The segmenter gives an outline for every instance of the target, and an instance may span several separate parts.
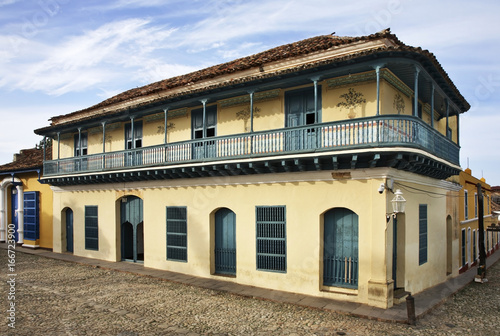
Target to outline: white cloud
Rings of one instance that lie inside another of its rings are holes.
[[[147,66],[150,54],[159,49],[164,48],[164,42],[174,30],[158,26],[150,26],[150,20],[142,19],[129,19],[108,23],[96,29],[87,31],[81,35],[70,37],[56,46],[40,45],[32,54],[33,58],[19,60],[6,56],[8,66],[0,71],[3,75],[0,81],[0,86],[9,86],[29,91],[42,91],[52,95],[59,95],[68,92],[85,90],[97,84],[114,80],[121,77],[142,77],[140,75]],[[38,43],[34,41],[28,41],[31,47]],[[129,75],[124,73],[124,68],[133,73]]]
[[[18,2],[20,2],[20,0],[0,0],[0,7],[1,7],[17,3]]]

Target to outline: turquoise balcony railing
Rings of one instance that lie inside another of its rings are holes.
[[[281,155],[294,155],[302,153],[384,147],[403,147],[420,149],[452,164],[459,165],[459,146],[418,118],[412,116],[389,115],[340,121],[265,131],[199,139],[114,152],[95,154],[49,161],[44,162],[44,176],[51,176],[108,171],[121,171],[133,168],[163,166],[243,158],[250,158]]]

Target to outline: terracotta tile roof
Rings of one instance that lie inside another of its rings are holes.
[[[19,154],[15,154],[15,159],[13,162],[0,166],[0,172],[12,172],[24,170],[35,169],[41,168],[43,165],[43,148],[32,148],[30,149],[25,149],[21,150]],[[46,159],[49,160],[51,159],[52,147],[48,146],[46,150]]]
[[[130,108],[135,108],[178,96],[216,88],[274,76],[347,60],[385,51],[407,51],[420,54],[429,59],[435,66],[451,88],[462,101],[464,106],[468,109],[469,105],[460,93],[433,54],[426,50],[405,45],[387,28],[379,33],[358,37],[343,37],[332,35],[323,35],[284,45],[259,53],[183,75],[170,78],[123,92],[86,109],[51,118],[51,126],[46,127],[36,130],[35,133],[42,134],[56,125],[71,124],[75,120],[67,121],[69,117],[73,116],[79,121],[90,119],[95,116],[100,116],[117,113]],[[219,76],[231,74],[262,66],[268,63],[308,54],[318,51],[324,51],[336,46],[348,45],[356,42],[376,40],[385,38],[390,39],[391,45],[359,52],[355,52],[340,56],[299,66],[251,77],[231,78],[230,83],[226,82],[193,90],[189,87],[195,83],[199,83]],[[147,102],[137,103],[132,101],[143,96],[162,93],[160,98],[151,98]],[[113,108],[113,104],[126,103],[128,100],[131,104],[125,108]],[[183,87],[180,93],[169,93],[168,90]],[[84,117],[77,117],[80,113]]]

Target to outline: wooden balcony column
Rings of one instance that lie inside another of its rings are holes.
[[[136,148],[135,139],[134,126],[134,122],[135,116],[130,116],[131,122],[131,132],[130,130],[132,142],[131,145],[131,149],[135,149]]]
[[[167,144],[167,126],[168,116],[168,112],[169,108],[168,107],[164,109],[164,144]]]
[[[254,91],[248,91],[248,92],[250,96],[250,132],[253,133],[254,131],[254,99]]]
[[[81,138],[81,127],[79,127],[78,130],[78,156],[82,156]]]
[[[376,97],[377,101],[376,110],[376,116],[379,116],[380,114],[380,70],[381,66],[377,66],[375,67],[376,77]]]
[[[445,133],[447,138],[449,138],[451,140],[449,136],[448,129],[449,131],[449,101],[450,100],[446,99],[446,131]]]
[[[414,110],[413,116],[418,117],[418,88],[419,78],[420,68],[416,66],[415,65],[415,70],[414,89],[414,102],[413,106]]]
[[[103,148],[102,152],[104,153],[106,152],[105,148],[106,136],[106,121],[104,121],[100,124],[102,124],[103,132]]]
[[[434,118],[435,100],[435,85],[436,84],[432,83],[431,88],[431,127],[434,128]]]
[[[320,76],[317,76],[310,79],[313,81],[314,87],[314,110],[316,118],[315,123],[321,122],[322,118],[318,114],[318,83],[320,79]]]
[[[203,125],[202,134],[202,138],[205,138],[206,136],[206,104],[208,100],[209,99],[203,99],[199,101],[203,104],[203,111],[202,115]]]

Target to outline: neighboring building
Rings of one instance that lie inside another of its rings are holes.
[[[481,184],[481,192],[483,196],[483,218],[484,244],[487,257],[498,248],[499,238],[499,232],[485,231],[491,224],[496,223],[496,219],[493,215],[492,189],[484,178],[479,179],[474,177],[471,170],[468,168],[458,174],[459,182],[462,187],[460,191],[460,231],[459,235],[460,247],[460,273],[464,272],[473,266],[477,265],[479,258],[479,210],[478,189],[477,185]]]
[[[459,173],[459,115],[470,107],[431,52],[405,45],[388,30],[368,36],[358,37],[319,36],[275,48],[248,57],[126,91],[87,109],[51,118],[51,124],[34,132],[54,140],[53,159],[44,162],[43,182],[54,186],[54,252],[72,251],[77,255],[114,261],[143,262],[145,266],[231,282],[385,307],[393,306],[395,289],[416,293],[458,275],[458,185],[444,180]],[[391,202],[397,188],[403,190],[407,211],[393,216]]]
[[[15,154],[13,162],[0,166],[0,241],[5,243],[8,237],[9,229],[13,229],[17,243],[30,248],[43,248],[52,249],[53,236],[52,223],[53,196],[50,186],[40,183],[40,176],[43,163],[43,155],[44,151],[40,148],[21,150],[19,154]],[[51,150],[50,146],[46,159],[51,159]]]
[[[493,186],[492,188],[491,186],[492,194],[492,210],[495,211],[500,212],[500,186]]]

